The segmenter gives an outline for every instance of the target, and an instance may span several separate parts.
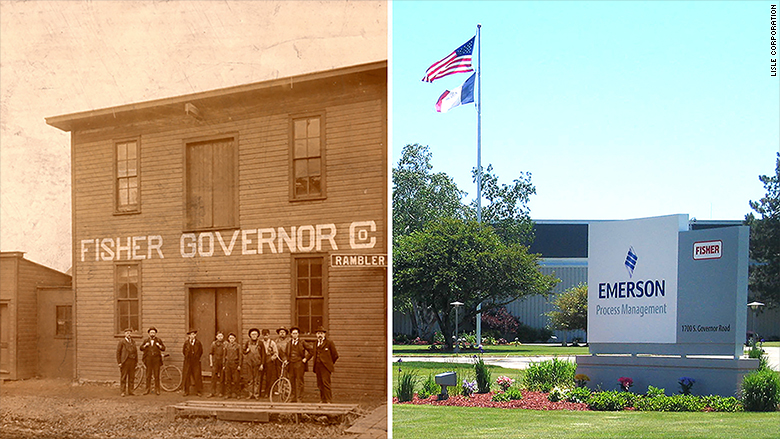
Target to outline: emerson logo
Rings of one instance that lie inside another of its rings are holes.
[[[642,280],[623,282],[604,282],[598,284],[598,299],[621,299],[640,298],[661,297],[665,296],[666,288],[665,280]],[[637,253],[631,245],[628,250],[624,264],[628,272],[630,278],[632,278],[639,259]]]
[[[634,270],[636,266],[638,258],[635,251],[633,247],[631,246],[628,251],[626,256],[625,265],[628,271],[630,279],[632,278]]]

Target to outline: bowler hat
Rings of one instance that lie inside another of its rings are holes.
[[[256,333],[260,334],[260,330],[257,328],[251,328],[248,332],[248,334],[250,337],[252,332],[258,332]]]
[[[324,333],[328,332],[321,326],[320,326],[315,330],[315,333],[321,332]]]
[[[197,335],[198,330],[196,329],[190,329],[187,333],[188,335],[192,333],[196,333]]]
[[[135,330],[132,328],[127,328],[122,332],[132,332]]]
[[[271,332],[267,329],[263,329],[262,331],[262,335],[269,335],[270,333]]]
[[[289,330],[290,334],[293,330],[298,330],[299,334],[300,332],[300,328],[296,326],[291,326],[290,331]]]
[[[151,332],[153,329],[156,333],[157,332],[159,331],[154,327],[153,326],[151,327],[147,330],[147,333]]]
[[[282,327],[284,326],[281,327],[276,330],[277,335],[278,334],[282,331],[288,332],[289,334],[289,332],[286,327]]]

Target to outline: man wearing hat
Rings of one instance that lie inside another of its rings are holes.
[[[121,396],[129,395],[133,396],[135,370],[137,362],[137,350],[135,342],[131,336],[133,329],[129,328],[124,330],[124,338],[119,341],[116,352],[117,363],[120,369],[120,378]]]
[[[261,374],[265,360],[265,350],[262,341],[259,340],[260,331],[256,328],[251,328],[248,333],[250,339],[244,344],[244,360],[250,380],[248,384],[249,388],[249,395],[248,399],[260,398],[260,388]]]
[[[201,342],[196,338],[197,334],[197,329],[192,329],[187,333],[188,339],[184,342],[183,349],[184,360],[183,369],[183,395],[188,397],[190,385],[194,383],[196,395],[200,396],[202,391],[202,375],[200,359],[203,353],[203,348]]]
[[[140,349],[143,353],[143,361],[146,366],[146,390],[144,394],[149,394],[151,390],[151,379],[154,377],[156,395],[160,395],[160,369],[163,362],[162,353],[166,348],[162,340],[156,337],[157,331],[155,327],[150,327],[148,330],[149,337],[141,344]]]
[[[263,329],[262,332],[263,337],[262,344],[265,352],[265,356],[263,372],[263,378],[264,384],[262,388],[262,396],[265,397],[270,396],[270,391],[274,381],[277,379],[276,364],[279,357],[277,345],[274,340],[270,339],[270,331],[267,329]]]
[[[300,402],[303,394],[304,384],[304,374],[307,369],[307,362],[311,355],[310,349],[304,341],[299,339],[300,328],[294,326],[290,328],[291,338],[288,345],[288,349],[289,373],[292,387],[291,402]]]
[[[315,330],[317,341],[313,349],[314,353],[313,358],[314,368],[317,378],[317,385],[320,392],[320,398],[322,403],[332,403],[331,375],[334,369],[334,365],[338,357],[335,345],[332,341],[326,338],[326,330],[320,326]]]
[[[278,358],[276,363],[277,369],[277,379],[281,377],[282,367],[284,363],[289,361],[288,357],[289,341],[290,341],[287,336],[288,335],[288,331],[285,327],[281,327],[276,330],[278,336],[275,341],[277,346],[278,354]],[[286,375],[290,375],[287,372]]]

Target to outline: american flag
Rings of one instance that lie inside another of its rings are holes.
[[[634,247],[630,247],[627,254],[625,262],[625,266],[626,266],[629,272],[629,276],[632,277],[638,258],[633,248]]]
[[[473,71],[472,64],[472,54],[476,37],[472,37],[469,41],[459,47],[453,52],[444,58],[436,62],[427,69],[425,77],[421,80],[424,82],[432,82],[437,79],[451,74],[468,72]]]

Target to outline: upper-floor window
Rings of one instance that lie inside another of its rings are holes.
[[[117,212],[135,212],[140,210],[139,195],[139,144],[138,140],[128,140],[115,143],[115,155],[116,159],[115,174],[115,204]]]
[[[321,116],[293,118],[292,137],[292,199],[304,199],[321,198],[325,196],[325,178],[323,155],[323,129]]]
[[[186,228],[190,230],[238,227],[238,195],[236,142],[234,137],[186,143]]]

